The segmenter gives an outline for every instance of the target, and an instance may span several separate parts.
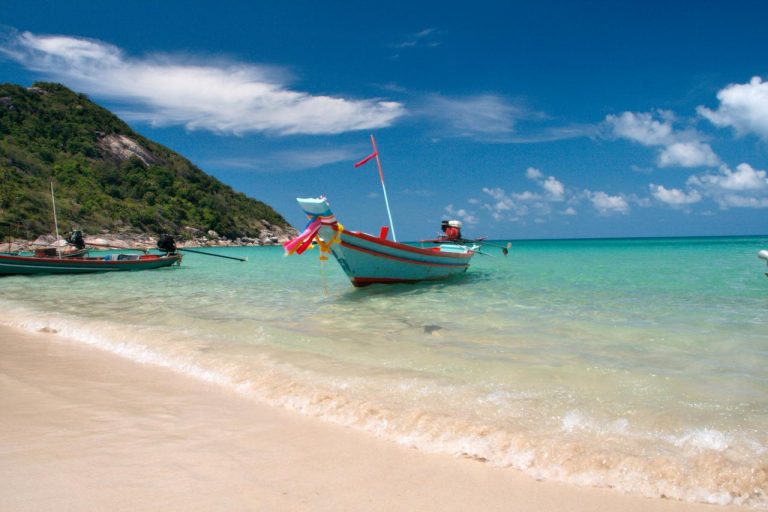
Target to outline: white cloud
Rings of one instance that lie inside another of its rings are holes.
[[[741,84],[731,84],[718,92],[717,97],[720,103],[715,111],[703,106],[697,108],[698,113],[718,127],[731,127],[736,130],[737,134],[755,133],[764,139],[768,139],[768,82],[756,76],[751,79],[749,83]]]
[[[606,118],[606,122],[612,129],[615,136],[631,140],[646,146],[656,146],[670,144],[673,140],[673,134],[672,123],[668,120],[657,121],[651,113],[642,113],[624,112],[618,116],[609,114]]]
[[[492,142],[516,144],[527,144],[547,142],[580,138],[593,138],[599,136],[602,130],[600,125],[584,124],[570,124],[561,126],[545,126],[536,128],[525,133],[506,134],[502,137],[496,137]],[[528,114],[526,118],[531,118],[546,119],[546,114]]]
[[[564,199],[565,189],[563,184],[552,176],[550,176],[540,185],[548,192],[550,196],[553,200],[560,201]]]
[[[507,212],[517,211],[518,209],[516,202],[501,188],[489,188],[485,187],[481,190],[495,200],[493,204],[484,204],[484,208],[490,211],[495,220],[502,220],[507,214]]]
[[[659,159],[659,166],[664,167],[676,166],[687,167],[714,166],[719,164],[719,159],[715,154],[709,145],[696,141],[690,142],[675,142],[665,147],[660,154]]]
[[[180,124],[190,129],[205,129],[222,133],[268,132],[281,135],[298,134],[335,134],[349,131],[386,127],[405,114],[405,109],[401,103],[371,99],[351,99],[307,93],[288,89],[284,74],[271,67],[239,63],[220,64],[196,63],[180,57],[156,55],[140,59],[127,57],[118,47],[98,41],[66,36],[37,35],[25,31],[13,37],[0,48],[0,52],[31,70],[94,96],[115,98],[132,105],[128,118],[161,125]]]
[[[565,210],[561,212],[563,216],[564,215],[569,216],[573,216],[577,215],[577,210],[576,212],[575,208],[568,206]]]
[[[534,126],[527,125],[523,133],[518,132],[518,124],[522,122],[545,122],[549,117],[545,114],[534,110],[520,102],[515,102],[499,94],[490,93],[464,96],[447,96],[437,93],[423,95],[417,102],[417,106],[411,108],[409,112],[430,121],[437,140],[441,137],[455,137],[468,138],[483,142],[503,144],[528,144],[595,136],[599,135],[602,128],[598,125],[578,125],[574,124],[559,126],[552,124]]]
[[[628,202],[623,195],[617,195],[613,196],[601,191],[593,192],[586,189],[585,193],[587,197],[592,203],[595,208],[602,214],[620,213],[625,214],[630,210]]]
[[[493,94],[489,94],[461,97],[448,97],[437,94],[432,94],[426,98],[421,111],[424,115],[437,121],[454,136],[463,137],[488,137],[513,132],[515,124],[517,118],[527,115],[523,109],[508,102],[505,98]]]
[[[640,197],[635,194],[630,194],[625,196],[629,203],[633,203],[642,208],[647,208],[653,206],[652,200],[648,197]]]
[[[661,185],[656,185],[652,184],[649,186],[652,196],[662,202],[672,206],[682,206],[692,204],[700,201],[702,198],[698,191],[694,190],[688,193],[676,188],[668,189]]]
[[[285,172],[316,168],[339,162],[351,162],[359,156],[358,152],[349,149],[339,148],[313,149],[283,151],[277,151],[270,153],[261,153],[257,155],[237,158],[214,159],[204,162],[206,166],[211,166],[220,168],[268,173],[273,172]]]
[[[627,139],[649,147],[661,147],[657,164],[661,167],[679,166],[684,167],[717,166],[720,161],[710,145],[701,141],[702,135],[693,130],[675,131],[673,125],[675,118],[673,113],[666,111],[657,111],[653,113],[641,113],[625,112],[619,115],[608,115],[605,120],[606,124],[611,130],[612,136]]]
[[[481,190],[485,193],[489,195],[493,198],[497,200],[503,199],[506,195],[503,189],[498,187],[492,188],[487,188],[485,187]]]
[[[723,208],[737,207],[758,208],[768,207],[768,173],[764,170],[757,170],[747,163],[742,163],[737,166],[735,171],[724,165],[720,167],[719,172],[715,174],[711,173],[690,176],[687,181],[688,186],[712,198]]]
[[[121,64],[121,53],[117,47],[91,40],[64,36],[37,36],[29,32],[25,32],[18,36],[18,50],[25,54],[24,48],[30,51],[37,51],[41,57],[51,63],[60,58],[80,62],[96,61],[106,67]]]
[[[491,203],[484,203],[483,208],[490,211],[494,219],[498,221],[507,220],[517,220],[519,216],[527,214],[527,206],[518,204],[516,200],[504,190],[498,187],[492,188],[485,187],[481,190],[495,201]]]
[[[768,189],[768,180],[766,177],[766,171],[755,169],[747,163],[741,163],[737,167],[735,172],[726,166],[721,166],[719,174],[706,174],[698,176],[693,176],[688,180],[689,184],[707,187],[707,186],[722,190],[733,191],[760,191]]]
[[[565,189],[562,183],[553,176],[550,176],[543,180],[544,174],[538,169],[530,166],[526,171],[526,177],[531,180],[534,181],[546,191],[550,200],[559,201],[563,200]],[[527,194],[526,199],[539,199],[539,196],[530,192],[526,192],[522,194]],[[523,197],[518,198],[523,199]]]
[[[526,171],[526,176],[528,179],[535,180],[541,179],[543,176],[542,172],[538,169],[531,167],[529,167]]]
[[[564,185],[553,176],[545,178],[543,173],[538,168],[528,167],[525,174],[527,178],[537,183],[547,193],[541,194],[530,191],[514,192],[508,192],[498,187],[492,188],[486,187],[481,190],[494,200],[483,204],[483,208],[490,211],[495,220],[517,221],[532,214],[538,216],[538,222],[552,214],[552,203],[565,200],[566,192]],[[576,214],[574,209],[572,214],[568,208],[563,214],[568,215]]]
[[[402,41],[394,45],[395,48],[402,49],[421,47],[425,47],[434,48],[439,46],[441,43],[434,38],[438,35],[438,29],[430,27],[408,36]]]
[[[725,194],[720,199],[721,207],[751,208],[768,208],[768,197],[754,197],[732,194]]]
[[[516,199],[520,201],[531,201],[540,200],[542,196],[529,191],[525,191],[521,193],[513,193],[512,196]]]

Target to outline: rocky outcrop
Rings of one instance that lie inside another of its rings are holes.
[[[98,143],[101,148],[108,154],[120,161],[128,160],[132,157],[135,157],[142,161],[145,165],[149,165],[159,163],[160,159],[155,156],[142,146],[132,139],[124,135],[118,134],[109,134],[101,137]]]
[[[282,244],[298,235],[297,231],[291,227],[284,228],[276,225],[270,225],[270,228],[265,228],[260,230],[258,238],[247,237],[245,236],[232,239],[220,235],[214,231],[210,230],[204,234],[196,230],[197,234],[188,240],[177,241],[178,247],[202,247],[225,246],[262,246]],[[189,233],[193,228],[187,228]],[[270,224],[265,221],[261,223]]]
[[[224,236],[220,236],[213,230],[204,233],[199,230],[187,227],[181,237],[177,237],[177,247],[218,247],[241,246],[264,246],[281,244],[297,236],[297,231],[291,227],[284,228],[261,221],[270,227],[261,230],[259,238],[241,237],[230,239]],[[97,249],[101,248],[130,249],[152,249],[156,248],[158,237],[153,235],[130,233],[104,233],[97,235],[85,235],[84,238],[88,247]],[[11,252],[28,251],[43,247],[48,247],[66,244],[61,238],[57,243],[54,234],[44,234],[33,241],[14,239],[9,243],[7,239],[0,242],[0,252]]]

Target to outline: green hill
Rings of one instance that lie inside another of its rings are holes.
[[[92,234],[103,232],[184,233],[188,227],[204,231],[212,230],[231,239],[243,236],[255,237],[273,225],[284,228],[288,225],[284,218],[265,203],[250,198],[210,176],[176,153],[139,135],[112,113],[90,101],[85,95],[76,93],[59,84],[39,83],[30,88],[0,83],[0,221],[21,225],[21,236],[33,237],[52,232],[50,182],[54,183],[61,230],[67,230],[74,226]]]

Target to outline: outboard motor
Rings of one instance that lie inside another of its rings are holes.
[[[446,237],[450,240],[462,240],[461,230],[462,224],[459,220],[448,220],[448,226],[445,231]]]
[[[67,243],[74,246],[76,249],[81,250],[85,248],[86,246],[81,230],[75,230],[68,234],[65,239]]]
[[[175,240],[172,236],[167,234],[164,234],[159,237],[157,244],[159,250],[168,254],[175,254],[177,250]]]
[[[758,257],[767,261],[768,263],[768,250],[762,250],[758,252]]]

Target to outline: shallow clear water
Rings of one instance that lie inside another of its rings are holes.
[[[0,323],[35,330],[46,329],[138,360],[163,365],[226,386],[257,399],[362,429],[423,450],[458,454],[518,468],[537,477],[619,488],[635,493],[717,503],[745,503],[756,508],[768,508],[768,279],[756,252],[768,246],[768,237],[650,239],[514,242],[508,258],[490,247],[493,257],[476,256],[467,275],[449,282],[354,289],[333,260],[321,269],[316,252],[284,259],[280,247],[210,249],[223,254],[250,257],[246,264],[187,253],[181,267],[144,272],[71,276],[9,277],[0,279]]]

